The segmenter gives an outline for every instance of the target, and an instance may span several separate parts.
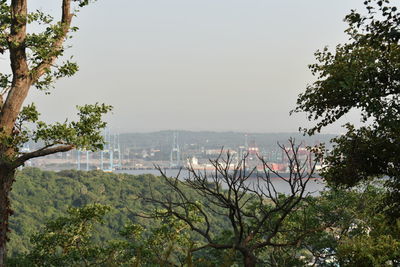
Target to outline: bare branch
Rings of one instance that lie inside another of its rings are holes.
[[[55,146],[51,145],[49,145],[37,150],[32,152],[26,153],[23,154],[14,161],[14,165],[17,167],[23,165],[25,161],[26,161],[33,158],[40,157],[60,152],[66,152],[71,150],[75,148],[75,146],[73,145],[59,145]]]
[[[216,159],[209,159],[214,169],[211,174],[206,171],[202,172],[195,170],[191,164],[187,169],[189,176],[185,181],[180,181],[178,177],[168,178],[163,170],[157,167],[172,192],[161,192],[162,198],[155,198],[152,191],[150,197],[140,197],[143,199],[158,205],[168,211],[154,216],[172,216],[186,223],[193,231],[198,233],[207,240],[205,245],[191,249],[196,251],[206,248],[226,249],[232,248],[241,252],[245,258],[250,255],[254,257],[256,250],[267,246],[280,247],[295,245],[309,232],[302,232],[297,229],[286,228],[285,222],[292,212],[296,210],[307,195],[306,186],[314,171],[316,162],[312,165],[309,157],[304,161],[300,160],[299,155],[300,145],[296,146],[293,140],[289,140],[289,147],[280,146],[288,160],[289,177],[285,177],[274,168],[260,156],[258,157],[263,166],[263,173],[256,173],[256,167],[249,169],[246,161],[249,154],[245,154],[243,158],[237,163],[233,165],[233,156],[228,152],[224,157],[223,149]],[[209,221],[209,213],[225,217],[233,234],[231,241],[221,244],[213,238],[220,233],[213,232],[212,225]],[[270,173],[275,175],[277,179],[286,183],[290,188],[288,196],[280,193],[274,184]],[[204,203],[200,204],[188,197],[182,187],[186,187],[205,199]],[[277,243],[272,241],[280,233],[288,234],[292,235],[288,242]],[[195,221],[189,216],[193,207],[204,220],[202,228],[200,221]],[[139,215],[144,217],[149,215]]]

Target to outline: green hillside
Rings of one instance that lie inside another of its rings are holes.
[[[25,168],[19,173],[12,191],[12,206],[15,214],[11,217],[11,225],[12,231],[10,235],[9,251],[11,255],[27,252],[29,248],[29,239],[32,234],[37,231],[48,221],[65,214],[68,207],[81,207],[90,203],[97,203],[109,205],[112,209],[105,219],[105,223],[100,231],[101,235],[98,239],[108,240],[118,237],[118,233],[126,223],[131,221],[145,224],[149,221],[132,216],[132,212],[139,212],[145,209],[153,209],[149,204],[136,199],[139,194],[148,194],[151,186],[155,194],[166,189],[160,178],[152,175],[134,175],[105,173],[100,171],[87,172],[71,170],[58,172],[44,171],[34,168]]]
[[[177,218],[168,217],[166,221],[144,219],[132,215],[155,209],[155,205],[137,197],[141,195],[152,195],[159,200],[162,193],[175,203],[179,202],[161,178],[150,175],[133,175],[106,173],[98,171],[85,172],[72,170],[57,172],[45,171],[34,168],[26,168],[19,172],[12,193],[12,206],[15,214],[11,217],[11,231],[9,246],[10,266],[88,266],[80,264],[87,261],[96,266],[160,266],[159,255],[161,254],[174,263],[185,261],[198,263],[193,265],[187,264],[181,266],[221,266],[222,262],[231,262],[226,266],[242,266],[243,259],[239,252],[231,249],[218,250],[208,246],[191,254],[187,254],[194,242],[201,246],[206,243],[199,236],[188,230],[188,226]],[[309,266],[311,262],[321,266],[385,266],[389,262],[397,264],[400,260],[400,221],[389,221],[383,211],[384,188],[379,184],[371,183],[352,190],[333,189],[323,192],[317,197],[308,197],[286,216],[285,221],[281,221],[278,213],[271,217],[262,225],[261,234],[253,242],[264,239],[279,223],[281,230],[274,240],[275,244],[284,244],[276,246],[272,243],[258,250],[256,256],[261,266]],[[75,228],[60,227],[65,221],[67,224],[75,219],[66,213],[69,207],[83,207],[84,213],[97,205],[86,205],[95,203],[106,205],[112,209],[105,215],[103,224],[94,223],[95,229],[86,231],[95,235],[82,246],[76,245],[72,251],[60,252],[60,241],[71,236],[74,241],[76,235],[68,232]],[[234,232],[219,208],[214,214],[220,214],[209,217],[212,228],[213,242],[229,243],[234,241]],[[278,207],[262,198],[262,206],[257,206],[254,198],[246,198],[241,210],[253,218],[245,221],[244,226],[249,230],[258,225],[256,218],[262,212],[266,213]],[[213,206],[211,200],[203,197],[196,191],[181,187],[190,200],[206,207]],[[191,218],[197,223],[205,223],[193,213]],[[30,237],[39,231],[41,235],[35,237],[34,242],[30,242]],[[131,222],[140,224],[143,231],[131,224],[124,227]],[[284,204],[288,198],[280,196]],[[45,225],[51,219],[53,223]],[[112,262],[103,262],[108,258]],[[325,256],[328,251],[330,256]]]

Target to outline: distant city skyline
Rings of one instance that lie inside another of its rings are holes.
[[[61,120],[75,113],[73,106],[86,103],[103,102],[114,106],[114,112],[107,118],[111,127],[121,132],[148,132],[164,130],[193,130],[256,132],[296,132],[298,128],[313,125],[305,120],[305,114],[299,114],[289,117],[289,111],[295,107],[296,98],[314,79],[306,66],[314,62],[313,52],[327,45],[332,49],[338,44],[346,41],[344,17],[352,9],[363,9],[361,0],[308,0],[304,1],[288,0],[277,1],[263,0],[198,0],[129,0],[111,1],[99,0],[80,12],[73,23],[80,28],[71,41],[72,47],[68,53],[80,64],[80,71],[74,77],[61,79],[48,97],[34,89],[26,103],[35,102],[44,119],[50,121]],[[340,125],[347,121],[358,122],[357,113],[354,112],[338,123],[328,128],[323,132],[341,133]],[[46,0],[37,2],[30,9],[41,7],[45,10],[58,11],[58,2]],[[1,73],[9,70],[4,54],[0,56]]]

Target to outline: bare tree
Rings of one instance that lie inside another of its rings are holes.
[[[174,217],[186,223],[190,229],[202,237],[205,242],[193,248],[192,252],[207,248],[222,250],[232,249],[242,254],[244,266],[255,266],[258,261],[256,254],[265,247],[284,247],[297,245],[313,229],[306,229],[306,226],[295,227],[285,224],[288,217],[299,209],[301,203],[310,193],[306,191],[306,186],[314,174],[318,158],[313,159],[309,157],[301,161],[298,156],[300,146],[296,145],[293,140],[289,140],[289,147],[280,146],[288,160],[288,172],[286,176],[278,172],[263,158],[259,156],[259,162],[263,165],[263,170],[260,174],[255,167],[249,170],[246,165],[247,154],[237,163],[229,152],[225,155],[221,155],[216,159],[210,161],[214,169],[213,173],[195,170],[192,165],[188,167],[189,177],[183,181],[179,179],[179,175],[174,178],[168,178],[166,174],[162,169],[158,168],[170,190],[156,196],[152,189],[149,196],[144,195],[140,198],[146,202],[158,205],[160,209],[136,215],[147,218]],[[233,237],[228,241],[220,241],[211,221],[211,216],[221,216],[226,219]],[[278,192],[274,178],[287,185],[289,193],[285,194]],[[200,203],[197,199],[198,195],[205,199],[204,203]],[[286,236],[285,241],[278,237],[283,234]]]

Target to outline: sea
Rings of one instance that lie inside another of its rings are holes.
[[[319,195],[322,191],[327,190],[326,185],[323,179],[319,178],[313,178],[308,181],[305,191],[308,194],[315,196]],[[287,181],[279,178],[271,178],[271,181],[277,193],[289,194],[291,193],[291,189]],[[145,174],[151,174],[156,176],[160,176],[160,172],[155,169],[146,169],[142,170],[118,170],[113,173],[123,173],[136,175]],[[267,190],[265,181],[259,178],[255,177],[251,177],[246,180],[246,185],[253,189],[259,182],[261,190],[265,191]],[[167,177],[177,177],[179,170],[177,169],[166,169],[162,171],[164,171]],[[187,179],[189,174],[187,170],[183,169],[180,173],[178,178],[182,180]],[[222,185],[226,187],[223,183]]]

